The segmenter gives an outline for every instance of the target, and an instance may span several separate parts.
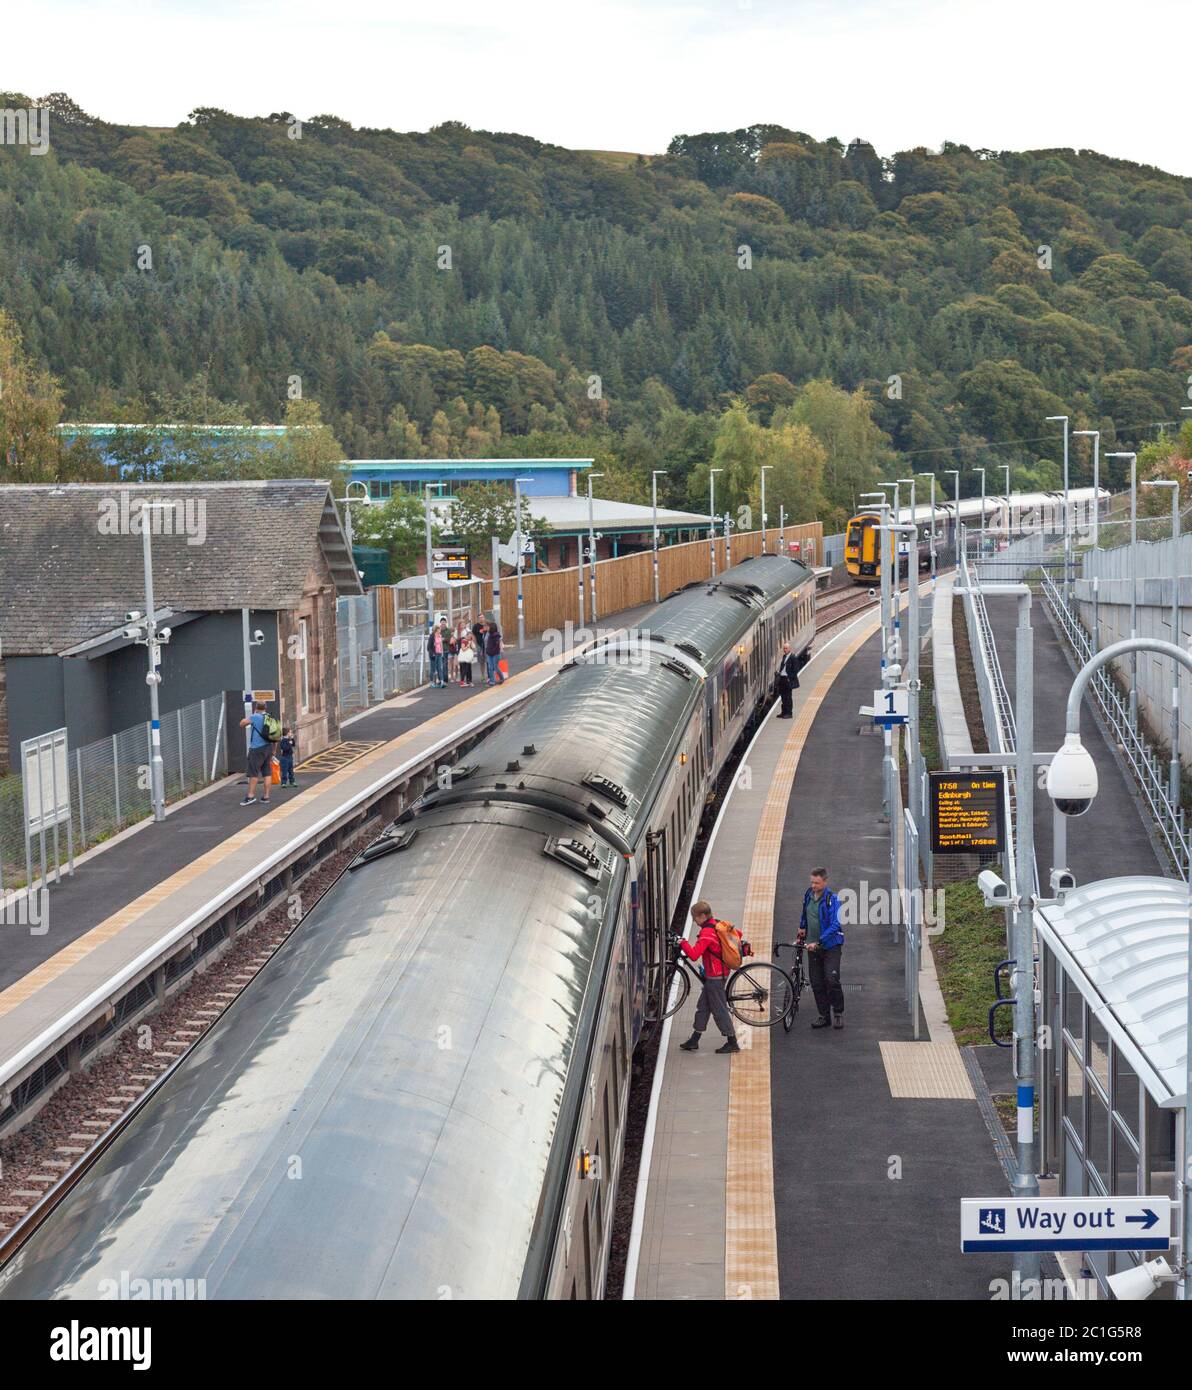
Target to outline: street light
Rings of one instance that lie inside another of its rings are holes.
[[[715,476],[725,470],[719,468],[709,468],[709,509],[710,519],[709,538],[710,560],[710,577],[714,578],[716,574],[716,515],[714,499]]]
[[[151,512],[158,508],[176,510],[178,503],[144,499],[138,512],[142,533],[145,600],[145,615],[130,613],[124,635],[147,649],[148,668],[145,680],[149,688],[151,720],[151,794],[155,823],[165,819],[164,766],[162,758],[159,699],[161,648],[171,639],[170,627],[157,628],[154,595],[151,540]]]
[[[1172,589],[1171,616],[1172,644],[1181,647],[1179,588],[1180,584],[1180,573],[1178,547],[1180,526],[1179,503],[1179,482],[1174,480],[1147,480],[1142,483],[1143,488],[1171,489],[1172,507]],[[1169,797],[1173,813],[1179,815],[1180,764],[1179,753],[1179,705],[1180,667],[1177,663],[1173,668],[1171,731],[1171,757],[1169,765]]]
[[[761,555],[767,554],[766,537],[767,513],[766,508],[765,485],[765,472],[771,470],[773,465],[765,465],[760,467],[761,511]]]
[[[1063,517],[1064,539],[1064,581],[1063,590],[1065,602],[1069,600],[1070,586],[1070,562],[1069,511],[1069,417],[1065,415],[1045,417],[1048,422],[1063,422],[1064,431],[1063,440],[1064,449],[1063,458]]]
[[[983,563],[985,548],[985,519],[986,497],[985,468],[979,467],[974,470],[981,475],[981,510],[979,540],[979,552],[978,565]]]
[[[1003,464],[999,466],[1003,469],[1005,476],[1006,518],[1006,538],[1009,542],[1012,527],[1011,508],[1010,465]]]
[[[1128,653],[1151,651],[1172,660],[1178,670],[1181,666],[1192,671],[1192,656],[1178,645],[1150,638],[1135,638],[1113,644],[1091,657],[1078,673],[1069,692],[1066,715],[1066,735],[1064,744],[1053,760],[1048,772],[1047,787],[1060,810],[1064,809],[1060,799],[1067,791],[1075,792],[1068,814],[1080,814],[1087,809],[1097,791],[1095,768],[1080,739],[1079,728],[1081,699],[1086,686],[1098,669]],[[1192,948],[1187,953],[1185,1033],[1184,1156],[1184,1178],[1182,1185],[1181,1255],[1179,1270],[1181,1300],[1192,1299],[1192,1182],[1188,1180],[1189,1157],[1192,1152],[1192,1129],[1187,1120],[1192,1104]],[[1188,891],[1189,941],[1192,945],[1192,885],[1190,881]]]
[[[659,561],[658,557],[659,541],[657,519],[657,477],[666,475],[666,470],[652,470],[652,557],[654,601],[657,605],[660,601]]]
[[[516,557],[518,646],[520,650],[524,645],[523,542],[522,532],[521,485],[534,480],[530,478],[515,478]]]
[[[935,473],[924,471],[915,476],[930,478],[930,495],[931,517],[930,540],[930,572],[934,591],[937,570],[936,555],[937,542],[936,537],[936,494],[935,490],[936,482]]]
[[[1075,430],[1072,435],[1077,436],[1092,437],[1094,441],[1093,481],[1094,493],[1093,531],[1092,544],[1095,550],[1099,544],[1099,515],[1100,509],[1099,486],[1099,451],[1101,432],[1097,430]]]
[[[596,558],[596,539],[594,529],[592,479],[603,477],[603,471],[587,474],[589,551],[588,556],[590,569],[591,615],[593,625],[597,620],[597,581]],[[581,567],[581,626],[583,621],[582,602],[582,564]]]
[[[959,517],[960,499],[960,469],[946,469],[945,472],[953,476],[955,480],[955,506],[954,529],[954,549],[958,550],[960,521]]]
[[[1123,451],[1106,454],[1106,458],[1121,458],[1130,460],[1130,481],[1131,499],[1130,522],[1131,582],[1130,635],[1131,640],[1137,639],[1137,455],[1133,452]],[[1131,676],[1129,696],[1129,710],[1132,724],[1137,725],[1137,652],[1133,649],[1131,657]]]

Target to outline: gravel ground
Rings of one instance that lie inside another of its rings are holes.
[[[300,923],[288,919],[288,895],[280,895],[274,906],[158,1011],[144,1017],[120,1037],[114,1049],[65,1084],[19,1133],[0,1143],[0,1237],[8,1230],[115,1125],[139,1096],[205,1033]],[[304,912],[308,911],[373,835],[372,831],[317,865],[298,885]]]

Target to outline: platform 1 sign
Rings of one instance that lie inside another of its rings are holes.
[[[961,1241],[963,1253],[1049,1251],[1168,1251],[1171,1239],[1171,1198],[1150,1196],[1116,1196],[1104,1198],[986,1198],[961,1200]]]
[[[906,723],[909,718],[909,691],[903,687],[875,689],[872,710],[874,722],[886,726]]]
[[[972,773],[930,772],[930,821],[932,854],[967,853],[1000,853],[1005,847],[1003,773],[999,771]]]

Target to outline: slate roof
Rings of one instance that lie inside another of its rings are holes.
[[[160,522],[151,529],[155,606],[200,612],[250,607],[265,610],[287,609],[300,602],[310,577],[329,568],[339,596],[362,592],[326,481],[283,480],[257,482],[0,486],[0,656],[55,654],[121,623],[127,609],[144,609],[143,544],[137,519],[142,498],[182,503],[173,530]]]

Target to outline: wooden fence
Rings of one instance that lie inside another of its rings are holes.
[[[535,634],[580,622],[579,577],[576,566],[561,570],[524,574],[523,589],[526,633]],[[649,550],[596,563],[596,593],[598,617],[603,619],[653,601],[652,558]],[[708,539],[659,549],[659,589],[662,599],[689,583],[711,578],[711,554]],[[779,539],[784,537],[787,551],[814,565],[822,564],[823,546],[822,522],[767,529],[766,549],[769,554],[779,553]],[[721,575],[728,566],[762,554],[762,532],[754,531],[732,535],[730,563],[723,538],[716,540],[716,572]],[[515,636],[517,620],[516,575],[505,576],[501,579],[501,628],[510,637]],[[382,641],[394,635],[397,623],[393,588],[386,586],[376,590],[379,633]],[[459,590],[459,602],[489,613],[493,608],[491,580],[479,580]],[[591,582],[589,568],[584,566],[584,618],[591,620]]]

